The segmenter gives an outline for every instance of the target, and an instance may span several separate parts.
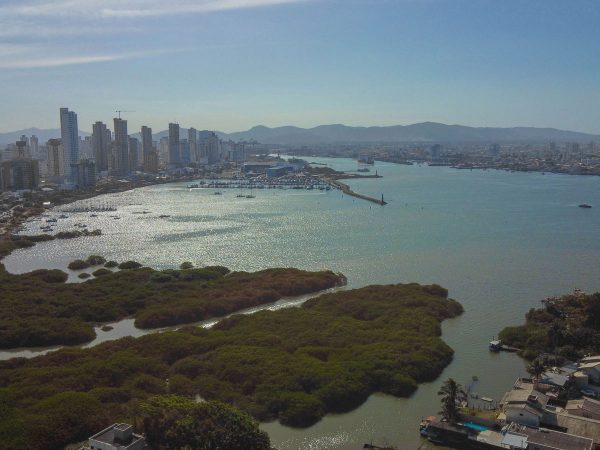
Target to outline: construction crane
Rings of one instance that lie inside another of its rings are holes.
[[[134,112],[136,111],[130,110],[116,110],[115,112],[119,113],[118,114],[118,118],[121,119],[121,113]]]

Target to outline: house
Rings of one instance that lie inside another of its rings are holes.
[[[591,439],[570,434],[542,428],[532,428],[514,423],[509,426],[506,432],[507,436],[509,433],[513,436],[523,436],[527,446],[522,448],[530,450],[554,450],[558,449],[565,450],[592,450],[594,444]]]
[[[600,360],[596,361],[597,360],[590,360],[590,358],[585,358],[578,367],[579,371],[585,373],[587,376],[589,381],[594,382],[592,383],[600,384]],[[593,358],[598,358],[596,357],[590,357]]]
[[[145,439],[142,435],[134,433],[132,425],[122,423],[118,423],[112,425],[89,438],[88,447],[84,447],[83,450],[144,450],[148,448]]]
[[[565,410],[571,415],[579,416],[596,420],[600,420],[600,401],[593,400],[589,398],[585,397],[583,399],[577,400],[572,400],[568,401],[566,405]]]
[[[506,423],[514,422],[532,427],[539,427],[540,423],[545,415],[545,409],[548,403],[549,397],[546,395],[534,389],[533,384],[523,379],[518,379],[512,389],[505,394],[500,403],[503,415],[502,418]]]

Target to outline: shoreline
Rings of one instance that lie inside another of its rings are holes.
[[[186,176],[174,179],[157,181],[143,180],[130,181],[126,183],[114,182],[102,184],[92,189],[68,191],[37,192],[29,193],[29,199],[25,194],[19,204],[13,206],[9,209],[11,216],[7,223],[0,225],[0,261],[11,254],[14,250],[22,248],[23,244],[17,244],[27,241],[26,247],[30,247],[43,240],[52,240],[58,238],[54,235],[45,233],[40,235],[26,236],[14,239],[15,233],[23,224],[32,219],[40,216],[50,209],[103,195],[124,192],[143,187],[192,180],[196,178],[197,174]],[[47,209],[42,205],[46,202],[52,202],[52,207]],[[49,236],[43,239],[39,236]]]

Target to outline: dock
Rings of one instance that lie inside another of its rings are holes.
[[[489,350],[493,352],[498,352],[502,351],[509,352],[518,352],[520,349],[503,344],[501,340],[492,340],[489,344]]]

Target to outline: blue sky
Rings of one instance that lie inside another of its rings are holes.
[[[3,105],[0,115],[0,132],[28,127],[57,128],[59,107],[66,106],[78,112],[80,129],[89,130],[95,120],[111,121],[116,109],[136,110],[126,114],[132,132],[145,123],[160,131],[175,119],[184,126],[235,132],[260,124],[269,126],[292,125],[307,127],[330,123],[353,125],[388,125],[432,121],[478,126],[546,126],[600,134],[600,2],[594,0],[131,0],[1,0],[0,5],[0,95]]]

